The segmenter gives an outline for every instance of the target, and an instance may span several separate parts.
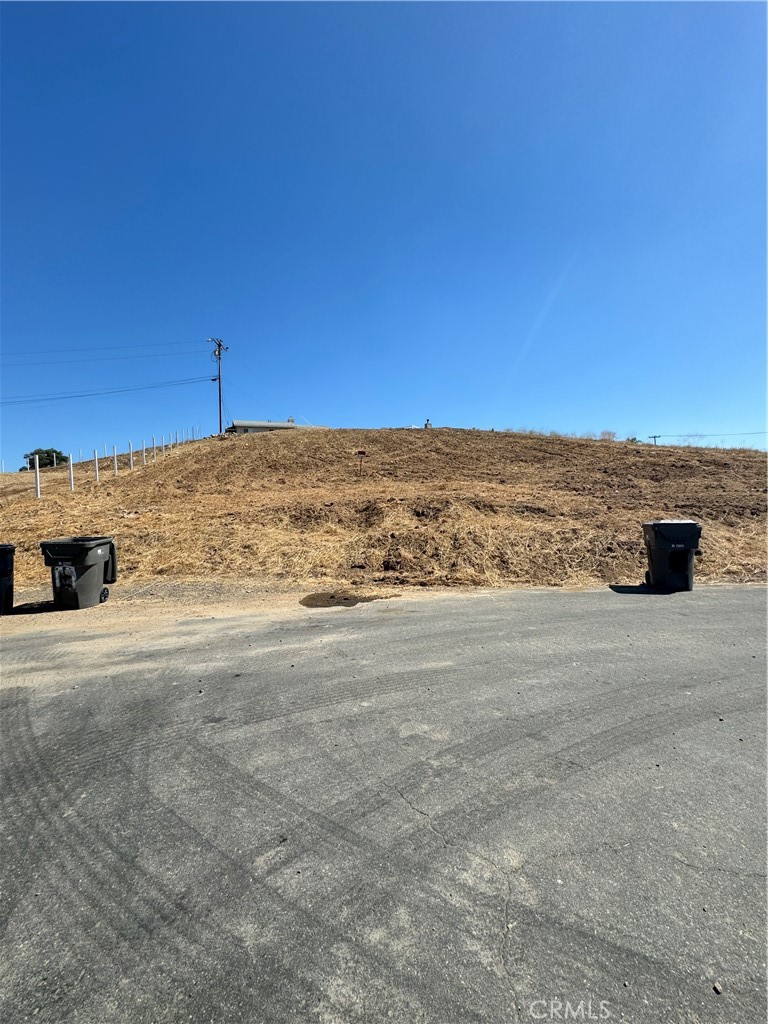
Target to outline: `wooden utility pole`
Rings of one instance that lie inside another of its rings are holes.
[[[223,434],[223,410],[222,387],[222,355],[223,351],[228,351],[228,347],[224,345],[222,340],[217,338],[211,338],[207,339],[214,345],[213,357],[217,362],[217,375],[213,380],[217,381],[218,389],[218,407],[219,435]]]
[[[650,438],[654,440],[654,446],[657,446],[657,440],[661,435],[649,435]]]

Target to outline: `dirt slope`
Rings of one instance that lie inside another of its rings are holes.
[[[17,584],[45,583],[48,576],[37,547],[40,539],[71,534],[109,533],[119,547],[121,579],[126,581],[270,579],[304,583],[471,585],[579,585],[640,582],[645,566],[640,524],[651,518],[695,518],[703,524],[702,557],[697,560],[697,579],[740,583],[765,579],[766,471],[764,454],[753,451],[663,447],[507,433],[433,429],[301,431],[209,439],[179,447],[149,465],[129,471],[124,457],[117,479],[104,459],[100,484],[92,480],[93,464],[76,469],[77,491],[70,494],[66,468],[43,474],[43,499],[36,501],[28,474],[6,475],[0,498],[0,540],[17,543]],[[366,450],[361,478],[356,451]]]

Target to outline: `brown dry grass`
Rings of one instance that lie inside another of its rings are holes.
[[[112,477],[110,460],[102,460],[102,480],[95,484],[92,465],[77,469],[77,492],[70,494],[66,468],[43,473],[43,499],[36,501],[28,474],[6,475],[0,498],[3,540],[17,543],[17,584],[37,585],[49,579],[38,548],[39,540],[61,535],[107,533],[117,540],[122,581],[276,579],[285,583],[369,585],[591,585],[640,582],[645,566],[640,524],[651,518],[696,518],[703,524],[702,557],[697,560],[697,578],[716,582],[754,582],[766,579],[766,470],[764,454],[753,451],[662,447],[520,434],[438,429],[299,431],[205,440],[177,448],[155,463]],[[367,450],[363,476],[358,479],[358,449]]]

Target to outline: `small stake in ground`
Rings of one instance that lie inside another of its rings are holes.
[[[69,481],[70,491],[74,492],[75,488],[74,477],[74,467],[72,453],[69,453]]]
[[[363,466],[363,462],[366,456],[366,450],[358,450],[356,454],[358,459],[358,478],[362,477]]]
[[[114,474],[116,478],[118,475],[118,464],[116,448],[117,447],[113,446],[113,454]]]
[[[144,439],[142,439],[142,462],[143,466],[146,466],[146,445]]]
[[[40,479],[39,456],[35,454],[34,459],[35,485],[36,498],[41,498]]]
[[[133,441],[129,440],[129,468],[132,470],[134,467],[134,460],[132,442]]]
[[[94,460],[95,480],[98,484],[99,480],[99,471],[98,454],[96,449],[94,449]]]

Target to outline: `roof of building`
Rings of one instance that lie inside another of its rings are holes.
[[[294,421],[268,421],[233,420],[232,427],[261,427],[273,429],[280,428],[293,428],[298,426]]]

